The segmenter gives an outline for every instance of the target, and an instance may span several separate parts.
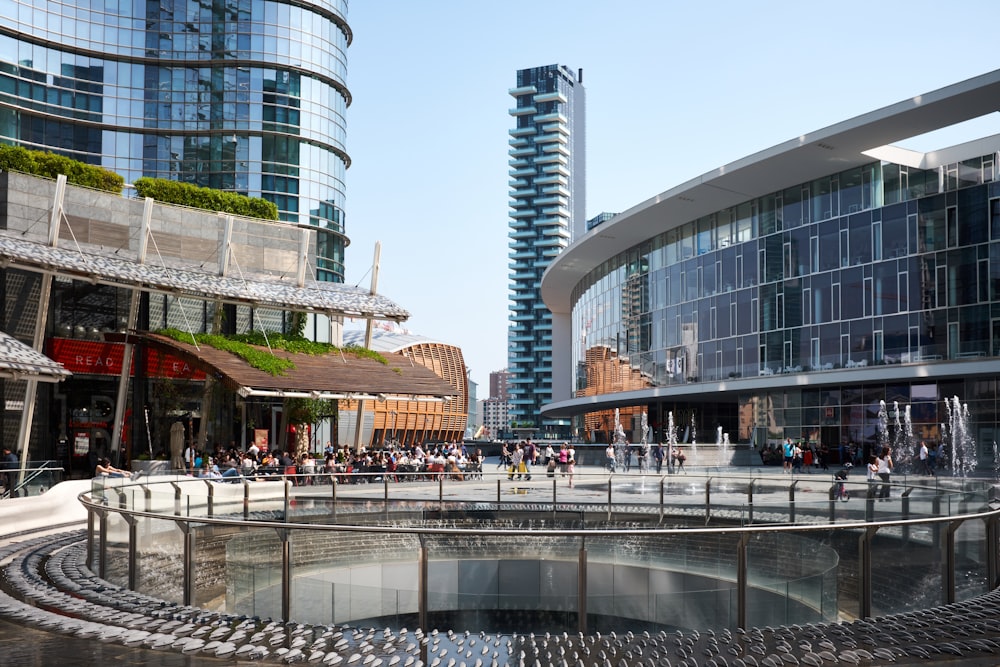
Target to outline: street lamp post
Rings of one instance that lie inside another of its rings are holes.
[[[396,437],[396,420],[398,413],[394,410],[389,411],[393,418],[392,433],[391,439],[394,444]]]

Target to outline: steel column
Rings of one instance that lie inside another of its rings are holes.
[[[577,596],[578,632],[586,634],[588,632],[587,605],[587,597],[588,593],[587,580],[587,552],[585,538],[581,537],[581,546],[578,555],[578,583]]]
[[[737,545],[737,559],[736,563],[737,587],[737,617],[736,622],[737,628],[746,629],[748,625],[747,593],[748,585],[748,553],[749,533],[743,531],[740,535]]]
[[[859,536],[859,550],[858,597],[859,609],[858,613],[860,618],[869,618],[872,614],[872,560],[871,545],[873,537],[878,530],[878,526],[867,526]]]

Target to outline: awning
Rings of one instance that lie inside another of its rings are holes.
[[[459,391],[428,368],[401,354],[382,354],[389,363],[383,364],[376,360],[356,356],[347,352],[336,352],[323,355],[296,354],[278,350],[272,351],[275,356],[290,360],[296,366],[284,375],[275,376],[255,368],[234,354],[205,345],[197,346],[147,332],[138,332],[133,334],[106,334],[108,341],[141,343],[166,351],[198,367],[244,397],[313,398],[317,399],[398,400],[432,401],[449,400],[459,397]]]
[[[73,375],[63,365],[53,360],[4,332],[0,332],[0,378],[23,380],[28,380],[32,379],[44,382],[58,382]]]
[[[308,280],[300,288],[291,281],[267,280],[256,277],[219,276],[206,271],[194,270],[176,263],[170,266],[137,263],[132,258],[81,252],[77,250],[56,247],[0,234],[0,268],[11,266],[31,271],[41,271],[91,282],[209,300],[285,310],[296,310],[400,322],[410,318],[407,311],[387,298],[363,288],[337,283]]]

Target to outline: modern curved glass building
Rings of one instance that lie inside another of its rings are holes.
[[[344,176],[350,160],[345,150],[345,111],[351,99],[346,84],[346,51],[352,36],[346,17],[348,0],[305,2],[250,0],[149,2],[132,0],[46,2],[0,1],[0,142],[56,152],[113,170],[130,182],[141,176],[167,178],[268,199],[278,206],[283,220],[319,227],[315,273],[318,280],[343,282],[345,249]]]
[[[762,444],[791,436],[837,449],[842,444],[875,445],[879,438],[881,400],[888,406],[880,421],[891,429],[912,429],[912,439],[947,440],[951,420],[944,400],[956,397],[969,408],[971,436],[978,444],[980,467],[992,467],[998,426],[997,377],[1000,365],[1000,185],[997,168],[1000,134],[927,153],[905,150],[892,144],[997,111],[1000,106],[1000,70],[833,125],[728,164],[643,202],[589,231],[551,262],[540,289],[559,336],[554,357],[553,401],[542,410],[549,417],[574,417],[578,434],[599,441],[608,437],[610,410],[621,407],[625,417],[647,411],[654,436],[663,439],[671,413],[683,438],[714,442],[723,430],[734,442]]]

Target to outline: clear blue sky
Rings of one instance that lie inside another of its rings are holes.
[[[583,69],[587,100],[587,218],[603,211],[619,212],[710,170],[801,135],[996,68],[996,25],[1000,7],[994,0],[797,2],[708,2],[547,0],[352,0],[348,18],[354,32],[347,82],[353,96],[347,123],[347,148],[354,162],[347,174],[347,282],[368,286],[375,242],[383,243],[378,291],[413,313],[406,326],[411,332],[459,346],[482,398],[487,396],[489,372],[506,367],[508,300],[508,135],[517,69],[556,63]],[[995,113],[990,132],[1000,132]]]

